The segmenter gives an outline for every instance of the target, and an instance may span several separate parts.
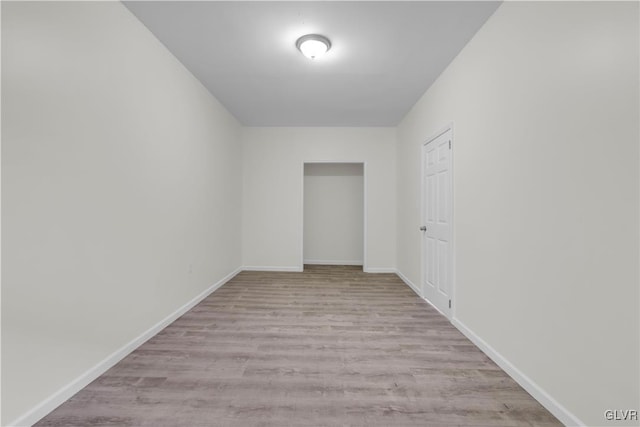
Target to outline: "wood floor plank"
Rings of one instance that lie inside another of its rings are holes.
[[[241,273],[39,422],[37,426],[341,426],[560,426],[559,422],[436,311],[418,297],[393,274],[367,274],[353,266],[305,266],[304,273],[246,272]]]

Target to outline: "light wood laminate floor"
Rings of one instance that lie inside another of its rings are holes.
[[[392,274],[364,274],[359,267],[306,266],[304,273],[242,272],[186,314],[140,347],[37,424],[41,426],[358,426],[555,426],[561,424],[445,319]]]

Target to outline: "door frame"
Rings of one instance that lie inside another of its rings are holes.
[[[303,160],[301,163],[301,170],[300,174],[301,178],[301,187],[300,210],[300,251],[298,267],[300,271],[304,271],[304,181],[305,177],[304,174],[305,164],[363,164],[363,251],[363,272],[368,272],[367,261],[367,209],[368,204],[367,201],[368,186],[367,181],[367,161],[359,160]]]
[[[420,158],[420,222],[420,226],[424,225],[423,222],[425,215],[426,204],[425,197],[425,167],[424,162],[426,146],[442,135],[447,132],[451,132],[450,174],[449,187],[451,203],[450,216],[451,232],[449,273],[451,278],[450,289],[451,309],[448,314],[440,310],[436,305],[426,298],[424,287],[426,275],[426,264],[425,259],[426,251],[424,235],[421,235],[420,268],[420,284],[419,289],[421,293],[421,297],[451,322],[456,316],[456,260],[455,241],[456,237],[455,216],[454,186],[455,140],[454,123],[450,121],[447,125],[441,128],[425,140],[421,147]]]

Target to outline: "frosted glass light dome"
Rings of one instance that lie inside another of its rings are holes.
[[[297,40],[296,45],[303,55],[310,59],[316,59],[324,54],[331,48],[331,44],[328,38],[320,35],[314,34],[310,34],[301,37]]]

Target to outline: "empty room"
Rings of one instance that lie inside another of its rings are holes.
[[[1,426],[640,426],[640,3],[636,1],[122,1],[1,1]]]

